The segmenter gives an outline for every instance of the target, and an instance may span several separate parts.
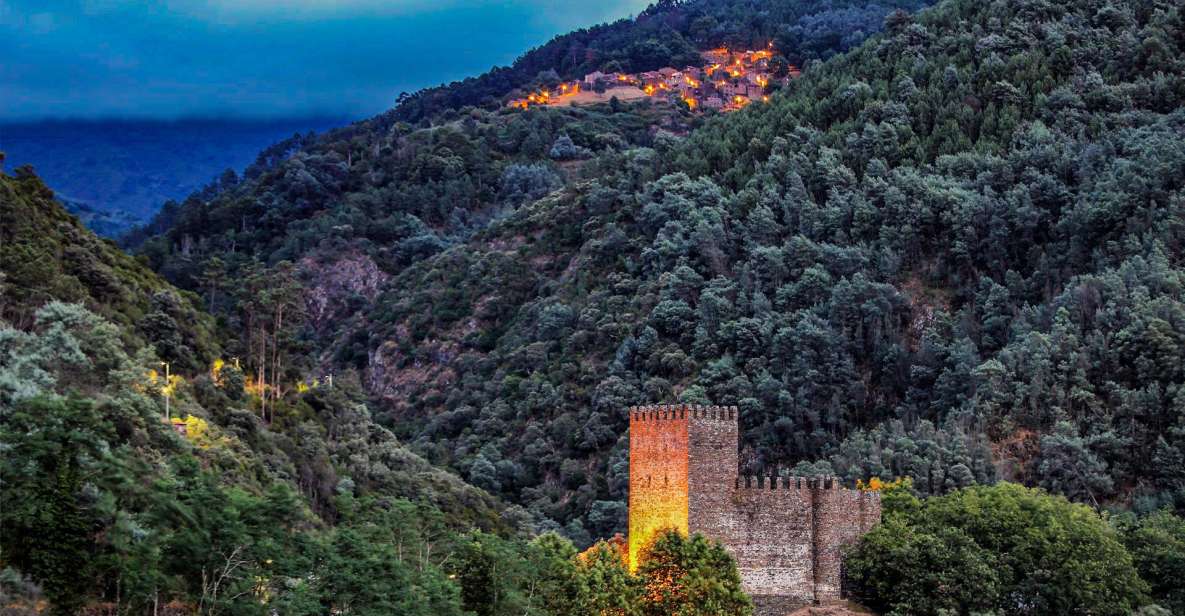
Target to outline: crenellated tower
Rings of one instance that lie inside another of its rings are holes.
[[[736,559],[744,588],[754,599],[758,615],[780,615],[807,604],[827,602],[841,598],[841,547],[858,539],[880,520],[880,494],[844,488],[835,477],[739,476],[739,413],[736,407],[689,405],[661,405],[630,408],[630,476],[628,558],[631,569],[636,568],[640,551],[660,530],[672,528],[684,533],[700,533],[722,543]]]
[[[661,530],[672,528],[688,534],[693,510],[697,522],[711,516],[710,512],[722,509],[734,482],[738,465],[737,408],[733,407],[690,405],[656,405],[630,408],[629,560],[631,568],[635,567],[639,550]]]

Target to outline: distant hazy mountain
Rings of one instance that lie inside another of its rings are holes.
[[[98,232],[110,236],[147,219],[168,199],[180,199],[207,184],[225,169],[243,170],[264,147],[299,132],[320,131],[345,122],[327,117],[271,120],[180,120],[176,121],[128,120],[48,121],[0,124],[0,151],[6,152],[8,169],[29,163],[52,185],[69,209],[86,220]]]

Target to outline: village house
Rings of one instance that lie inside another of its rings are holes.
[[[730,81],[726,81],[719,88],[720,91],[725,97],[730,98],[734,96],[743,94],[747,95],[747,90],[741,91],[744,86]]]
[[[702,57],[710,64],[723,64],[729,62],[730,54],[726,48],[720,48],[702,52]]]
[[[752,102],[750,98],[741,95],[737,95],[729,99],[726,109],[735,110],[743,108]]]
[[[742,108],[755,100],[768,101],[766,90],[772,79],[768,71],[768,61],[773,56],[772,47],[768,50],[736,52],[723,48],[701,52],[706,64],[702,66],[687,66],[682,69],[668,67],[636,74],[596,71],[586,74],[583,79],[560,85],[555,91],[540,90],[509,101],[508,106],[526,109],[532,106],[565,104],[565,99],[579,93],[585,88],[606,88],[634,86],[658,102],[685,102],[692,110],[707,109],[730,111]],[[798,70],[791,66],[789,76],[797,76]],[[789,83],[788,77],[777,80],[783,84]]]
[[[645,85],[655,85],[662,82],[664,80],[664,76],[659,71],[648,71],[642,73],[640,76],[641,83]]]

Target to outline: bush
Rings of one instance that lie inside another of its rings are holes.
[[[722,546],[698,534],[688,538],[675,531],[669,531],[660,535],[647,547],[643,548],[637,573],[645,589],[641,599],[641,612],[647,616],[744,616],[752,613],[751,600],[741,591],[741,580],[734,560]]]
[[[550,159],[559,160],[568,160],[589,158],[593,152],[587,148],[576,145],[567,133],[561,133],[557,138],[549,152]]]
[[[1150,585],[1153,598],[1161,605],[1175,614],[1185,614],[1185,520],[1167,511],[1159,511],[1139,520],[1130,514],[1118,519],[1118,525],[1125,544],[1141,577]]]
[[[556,173],[544,164],[513,164],[506,167],[502,175],[500,195],[503,201],[515,205],[538,199],[562,187],[564,182]]]
[[[1147,584],[1138,576],[1132,558],[1113,529],[1093,509],[1041,491],[1005,482],[988,487],[971,487],[917,503],[900,499],[886,500],[885,522],[866,535],[846,557],[846,573],[857,594],[878,611],[905,614],[939,614],[950,609],[958,613],[994,610],[1001,614],[1128,614],[1146,602]]]

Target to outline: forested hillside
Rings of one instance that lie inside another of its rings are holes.
[[[685,127],[633,109],[467,111],[426,129],[362,124],[285,162],[250,187],[183,211],[178,225],[145,248],[156,268],[199,293],[207,270],[263,254],[268,265],[295,261],[318,302],[306,324],[322,364],[356,369],[387,423],[433,460],[563,526],[579,543],[620,529],[625,517],[625,406],[660,399],[740,405],[750,468],[790,467],[854,478],[908,474],[924,494],[1007,477],[1091,503],[1146,507],[1180,502],[1183,439],[1181,251],[1182,84],[1180,11],[1154,2],[1052,4],[1018,0],[992,4],[949,2],[914,17],[891,15],[887,34],[809,71],[767,106]],[[561,134],[568,134],[584,158],[550,150]],[[551,153],[558,161],[519,166]]]
[[[584,107],[489,111],[473,107],[445,109],[419,127],[393,120],[400,112],[353,124],[314,141],[278,144],[239,180],[218,181],[177,207],[167,206],[152,224],[126,239],[172,282],[203,296],[209,309],[220,316],[232,338],[231,352],[242,357],[260,384],[342,369],[357,369],[372,395],[391,389],[385,378],[424,384],[433,369],[401,376],[390,364],[389,351],[370,341],[371,329],[394,308],[392,298],[381,295],[408,266],[462,245],[492,224],[517,224],[519,207],[559,190],[583,190],[590,179],[615,177],[628,170],[638,185],[657,176],[663,156],[705,120],[680,108],[645,101]],[[876,4],[844,9],[827,5],[691,3],[655,6],[622,34],[640,42],[654,35],[649,19],[674,19],[694,6],[721,24],[704,43],[750,43],[737,37],[743,21],[763,24],[749,34],[763,40],[776,33],[795,36],[785,53],[806,53],[807,40],[833,40],[809,53],[833,53],[863,38],[865,32],[851,24],[878,21],[891,9]],[[572,500],[563,486],[552,494],[557,506],[534,506],[531,514],[568,528],[567,533],[581,544],[619,528],[623,521],[622,484],[611,491],[604,484]],[[523,470],[521,461],[504,460],[497,454],[475,458],[472,451],[454,462],[489,470],[487,487],[513,492],[557,477],[558,465],[546,474]],[[620,425],[601,428],[604,441],[570,457],[571,444],[557,449],[554,455],[567,462],[570,487],[598,468],[581,459],[619,439]],[[281,289],[303,289],[305,301],[287,303],[284,324],[261,321],[258,298],[299,296]],[[484,352],[492,349],[511,322],[472,321],[466,332]],[[383,420],[409,438],[417,434],[420,421],[392,421],[409,400],[392,391],[395,404],[382,412]],[[533,282],[508,286],[504,291],[521,296],[506,306],[516,306],[535,293]],[[589,533],[578,518],[589,511],[600,500],[600,523]],[[432,317],[453,322],[468,310],[459,304],[435,311]],[[547,264],[515,264],[508,260],[506,272],[494,272],[491,281]],[[599,361],[586,367],[603,376],[606,366]],[[269,338],[280,361],[266,355]],[[497,473],[521,478],[503,482]],[[513,319],[512,311],[495,317]]]
[[[87,558],[90,597],[147,599],[163,587],[180,600],[204,603],[210,591],[202,576],[226,564],[240,542],[254,549],[241,583],[260,579],[281,613],[319,613],[347,602],[393,613],[675,613],[643,588],[666,574],[654,569],[629,577],[603,547],[586,561],[554,534],[526,543],[511,536],[557,530],[580,547],[624,529],[628,470],[625,407],[647,402],[723,403],[741,408],[745,469],[857,479],[904,477],[885,492],[886,522],[851,553],[850,582],[869,605],[891,613],[1145,614],[1185,609],[1178,583],[1185,563],[1185,230],[1185,25],[1181,7],[1162,0],[946,0],[915,15],[884,10],[883,33],[806,71],[768,103],[722,117],[642,103],[517,110],[474,107],[496,73],[434,92],[389,114],[266,153],[244,182],[232,177],[170,209],[133,239],[141,260],[185,292],[177,292],[64,215],[28,171],[3,180],[3,194],[29,222],[4,240],[6,277],[0,392],[15,410],[4,414],[5,480],[28,502],[67,503],[60,529],[22,508],[3,512],[6,537],[53,537]],[[660,3],[628,30],[663,23],[690,45],[744,42],[728,32],[778,36],[781,53],[824,57],[851,44],[826,24],[868,22],[863,5],[765,2]],[[145,375],[180,344],[192,350],[173,404],[201,421],[194,437],[174,438],[160,421],[160,379]],[[675,536],[654,561],[695,565],[722,579],[676,587],[725,589],[730,613],[746,613],[728,558]],[[5,564],[64,588],[65,562],[34,541],[5,544]],[[226,516],[189,523],[188,488],[206,484]],[[100,479],[80,479],[91,458],[55,457],[58,440],[78,439],[77,451],[103,452]],[[45,362],[62,347],[92,369],[81,383],[69,364]],[[219,563],[159,558],[181,548],[222,557]],[[133,463],[150,469],[151,487],[119,478]],[[710,16],[717,22],[703,39],[681,33]],[[43,417],[65,418],[55,430],[30,430]],[[221,599],[246,606],[259,590]],[[758,24],[758,15],[785,15],[779,24]],[[150,524],[151,543],[129,541]],[[585,70],[576,57],[556,71]],[[455,532],[473,525],[501,534]]]
[[[158,344],[162,357],[192,370],[208,365],[218,350],[212,331],[214,321],[197,307],[198,297],[176,290],[138,260],[124,253],[110,241],[97,238],[56,202],[53,192],[27,167],[20,167],[0,185],[0,214],[5,222],[0,228],[0,257],[4,276],[0,280],[0,317],[20,329],[33,324],[36,309],[50,299],[81,304],[121,327],[127,341],[137,345]]]
[[[0,320],[0,563],[0,601],[9,616],[101,614],[311,616],[340,613],[413,616],[563,616],[605,613],[664,616],[706,606],[740,616],[752,613],[733,560],[724,548],[699,536],[665,535],[648,548],[636,572],[628,571],[616,547],[603,543],[579,556],[572,542],[547,529],[555,525],[516,506],[508,506],[404,449],[389,432],[374,423],[355,378],[306,379],[277,394],[244,374],[238,361],[213,360],[207,370],[176,372],[133,332],[64,297],[111,308],[78,288],[73,267],[57,261],[68,251],[76,262],[99,263],[111,259],[110,249],[60,209],[51,191],[26,168],[13,177],[0,174],[4,221],[30,221],[4,237],[5,246],[60,248],[41,252],[43,283],[34,294],[19,251],[4,252],[0,275],[21,285],[3,288],[6,313]],[[141,292],[180,294],[136,262],[108,280],[135,301]],[[202,331],[209,325],[199,313],[189,312]],[[16,327],[5,319],[13,314],[23,320]]]
[[[56,614],[74,614],[85,606],[115,613],[152,613],[166,607],[185,613],[247,613],[270,606],[285,614],[317,614],[351,601],[373,608],[425,614],[461,613],[458,589],[441,567],[474,528],[513,534],[530,520],[404,449],[388,431],[374,424],[357,382],[346,379],[299,388],[274,403],[268,420],[262,418],[259,392],[236,364],[221,360],[213,319],[193,308],[189,294],[174,289],[146,267],[88,231],[63,210],[40,179],[24,168],[14,176],[0,175],[0,215],[4,221],[0,257],[0,450],[0,476],[4,505],[0,510],[0,594],[6,613],[23,614],[20,608],[46,598]],[[405,593],[390,597],[391,584]]]

